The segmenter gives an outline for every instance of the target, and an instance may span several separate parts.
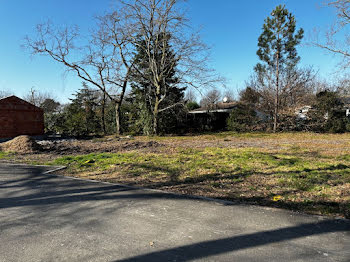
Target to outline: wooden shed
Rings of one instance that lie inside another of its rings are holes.
[[[20,135],[31,135],[35,136],[44,134],[44,115],[42,109],[19,98],[15,96],[11,96],[1,99],[0,100],[0,138],[9,138],[14,137]]]

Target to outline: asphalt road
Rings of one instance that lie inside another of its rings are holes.
[[[320,217],[299,214],[283,210],[189,198],[148,190],[136,189],[103,183],[85,181],[45,174],[42,172],[49,171],[48,167],[25,166],[0,164],[0,261],[177,261],[343,261],[350,262],[350,220],[334,220]]]

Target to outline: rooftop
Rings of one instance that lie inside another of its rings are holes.
[[[189,113],[193,114],[204,113],[210,113],[225,112],[229,112],[234,108],[236,107],[237,103],[238,102],[234,101],[232,102],[220,102],[216,104],[209,107],[201,107],[197,109],[190,111]]]

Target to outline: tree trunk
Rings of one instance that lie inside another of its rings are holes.
[[[116,116],[115,115],[116,123],[116,135],[118,135],[119,137],[120,133],[120,112],[121,114],[120,109],[120,103],[116,102],[115,110]]]
[[[119,99],[117,99],[114,101],[116,105],[115,106],[116,117],[115,115],[116,122],[116,135],[118,135],[118,137],[121,133],[120,128],[121,105],[123,101],[125,93],[127,87],[128,79],[130,72],[130,68],[129,68],[125,78],[123,82],[123,84],[122,91],[121,91]]]
[[[278,120],[279,100],[279,54],[277,51],[276,58],[276,94],[275,98],[274,115],[274,119],[273,132],[277,132]]]
[[[159,100],[157,96],[155,103],[153,113],[153,134],[156,135],[158,134],[158,122]]]
[[[153,121],[153,134],[156,135],[158,134],[158,114],[154,114]]]
[[[106,135],[106,131],[105,118],[105,111],[106,99],[106,95],[104,91],[103,93],[102,108],[101,116],[102,124],[103,134]]]
[[[116,105],[116,135],[120,136],[119,135],[121,134],[120,127],[121,105],[123,101],[125,93],[127,86],[129,76],[130,72],[130,68],[129,67],[125,78],[123,82],[123,84],[122,91],[121,91],[119,99],[118,99],[115,101]]]

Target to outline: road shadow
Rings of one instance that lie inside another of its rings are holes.
[[[316,223],[302,224],[297,226],[255,233],[236,236],[215,240],[201,242],[149,253],[115,261],[124,262],[168,261],[175,261],[179,262],[184,261],[189,261],[227,253],[245,249],[252,248],[295,239],[329,233],[340,232],[350,232],[350,225],[348,222],[339,220],[327,220]],[[350,243],[346,243],[349,245],[344,246],[344,252],[350,257]],[[297,258],[293,258],[296,260],[305,258],[303,253]]]

